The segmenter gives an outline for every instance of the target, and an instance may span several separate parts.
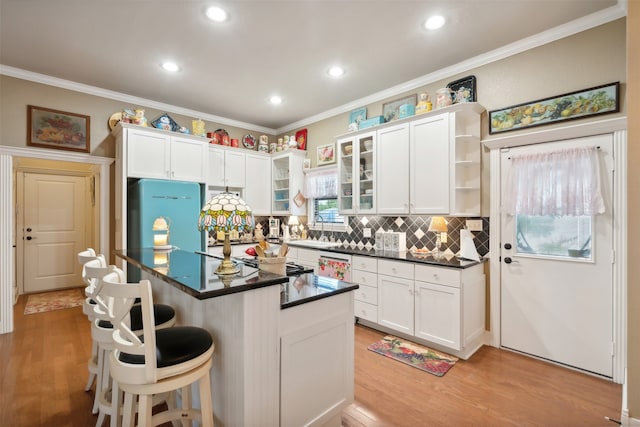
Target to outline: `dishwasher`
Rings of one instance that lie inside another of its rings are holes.
[[[317,274],[319,276],[332,278],[347,282],[351,282],[351,265],[352,259],[351,255],[329,252],[320,251],[319,256]]]

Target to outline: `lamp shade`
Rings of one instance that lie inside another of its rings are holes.
[[[433,216],[435,217],[432,217],[431,222],[428,229],[429,232],[447,232],[447,222],[444,217],[437,216]]]
[[[152,230],[155,231],[164,231],[169,230],[169,223],[165,217],[160,216],[155,219],[152,226]]]
[[[297,216],[295,215],[293,215],[289,217],[288,221],[288,225],[299,225],[299,221]]]
[[[251,208],[238,196],[229,192],[225,192],[217,195],[208,201],[203,207],[200,213],[198,224],[199,230],[230,232],[231,230],[252,232],[254,225],[254,220]]]

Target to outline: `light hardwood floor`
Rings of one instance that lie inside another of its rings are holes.
[[[506,351],[485,346],[468,361],[459,361],[444,377],[437,377],[366,350],[368,345],[386,335],[357,324],[355,350],[355,403],[343,414],[343,424],[350,427],[457,426],[616,426],[613,422],[605,420],[605,415],[619,420],[621,404],[621,386],[608,381]],[[21,297],[14,309],[15,329],[14,333],[0,335],[0,426],[24,427],[45,426],[62,426],[85,427],[95,425],[97,418],[91,414],[93,392],[84,392],[87,376],[86,363],[90,353],[90,326],[80,307],[30,315],[23,314],[26,297]]]

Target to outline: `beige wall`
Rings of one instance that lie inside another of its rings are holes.
[[[625,93],[626,82],[625,19],[620,19],[615,21],[575,35],[469,71],[406,93],[405,95],[427,91],[434,98],[435,91],[449,82],[468,75],[475,75],[477,80],[477,99],[488,111],[538,99],[548,97],[617,81],[622,83],[621,112],[616,115],[624,115],[626,110]],[[315,165],[315,146],[334,142],[336,136],[347,133],[349,112],[313,124],[308,126],[308,148],[313,168]],[[489,159],[487,150],[483,158],[483,180],[482,211],[484,217],[489,215]],[[366,106],[368,117],[382,115],[382,104],[390,99]],[[485,114],[483,121],[483,139],[488,137],[488,121]],[[402,98],[402,94],[391,99]]]
[[[629,81],[627,97],[636,101],[628,104],[628,198],[628,243],[634,242],[640,234],[640,224],[637,220],[640,215],[640,169],[634,166],[635,160],[640,160],[640,103],[636,100],[640,98],[640,42],[640,1],[632,0],[628,4],[627,63],[627,75],[637,77]],[[630,243],[628,249],[628,289],[627,302],[628,316],[627,320],[628,330],[627,341],[628,349],[627,353],[628,371],[628,406],[631,417],[640,420],[640,289],[640,265],[637,261],[640,256],[640,248]]]
[[[131,105],[124,102],[86,94],[5,76],[0,76],[0,144],[15,147],[26,147],[27,105],[33,105],[87,115],[91,117],[90,151],[92,155],[115,158],[114,139],[110,137],[110,131],[108,125],[108,119],[115,112],[122,111],[123,108],[132,108],[136,107],[145,108],[145,116],[150,122],[166,112],[142,106]],[[241,139],[243,135],[250,133],[257,138],[261,132],[205,121],[207,131],[214,131],[222,127],[229,133],[231,137]],[[179,125],[184,126],[191,130],[191,121],[198,117],[190,117],[167,112]]]

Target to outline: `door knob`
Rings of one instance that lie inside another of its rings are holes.
[[[28,236],[27,235],[26,240],[32,240],[33,239],[32,236]]]
[[[504,246],[505,249],[510,250],[512,247],[513,246],[509,243],[505,243]]]
[[[32,227],[31,229],[30,227],[26,229],[27,232],[31,232],[32,231]]]
[[[519,262],[514,260],[513,260],[509,257],[505,257],[504,261],[506,264],[517,263]]]

